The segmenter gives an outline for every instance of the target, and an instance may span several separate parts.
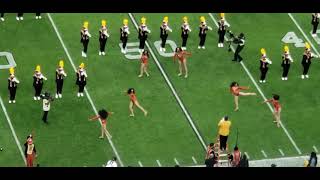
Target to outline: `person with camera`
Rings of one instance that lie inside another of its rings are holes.
[[[265,78],[266,80],[266,75],[268,71],[269,68],[268,67],[269,64],[272,64],[272,61],[268,59],[266,55],[266,51],[263,47],[261,50],[260,66],[260,70],[261,74],[259,82],[261,83],[265,83],[266,82]]]
[[[16,102],[15,99],[17,87],[17,84],[19,84],[19,80],[15,77],[14,72],[14,68],[12,67],[9,69],[10,75],[8,79],[8,87],[10,95],[9,103],[14,103]]]
[[[241,62],[243,59],[240,55],[240,53],[243,49],[245,45],[245,37],[244,33],[240,33],[238,37],[234,37],[234,36],[231,32],[231,31],[228,32],[232,38],[232,40],[230,42],[228,51],[231,51],[231,43],[233,43],[237,44],[237,47],[234,54],[234,59],[231,61],[237,61]]]
[[[212,28],[206,24],[206,21],[204,16],[201,16],[200,18],[199,33],[200,40],[199,44],[198,49],[203,48],[201,49],[205,49],[205,44],[207,32],[208,30],[212,30]]]
[[[225,21],[225,18],[224,13],[220,13],[220,20],[218,22],[218,27],[219,25],[218,30],[219,39],[218,42],[218,47],[224,47],[224,35],[225,37],[227,27],[231,26]]]
[[[47,119],[48,113],[50,109],[50,105],[53,100],[55,100],[51,97],[50,93],[46,92],[44,93],[46,94],[41,95],[41,99],[43,100],[43,113],[44,111],[42,119],[44,123],[48,124]]]
[[[57,69],[56,70],[56,83],[57,89],[56,93],[55,98],[62,98],[62,91],[64,79],[67,75],[64,70],[64,64],[63,60],[60,60],[59,63],[59,65]]]
[[[36,68],[35,72],[33,76],[33,86],[35,90],[35,93],[34,100],[40,100],[40,96],[43,86],[43,80],[47,80],[47,78],[41,73],[41,69],[40,65],[37,65]]]
[[[189,34],[192,30],[191,31],[190,27],[188,23],[188,19],[187,16],[184,16],[183,19],[183,24],[181,26],[181,33],[182,43],[182,47],[181,45],[182,50],[186,50],[187,49],[186,44],[187,46],[187,42],[189,35]]]

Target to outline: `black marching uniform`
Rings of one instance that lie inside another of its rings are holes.
[[[317,13],[313,13],[312,16],[312,20],[311,24],[313,25],[313,29],[312,34],[316,34],[317,28],[319,24],[319,14]]]
[[[122,26],[120,29],[120,39],[122,43],[122,49],[125,50],[126,48],[127,43],[128,39],[129,30],[128,26]]]
[[[165,48],[166,41],[168,36],[168,31],[172,31],[168,26],[167,24],[162,24],[160,27],[160,37],[162,42],[161,44],[161,48]]]
[[[311,64],[311,60],[313,57],[310,51],[308,51],[304,53],[301,64],[302,64],[303,68],[303,76],[308,75],[309,68]]]
[[[46,76],[45,78],[41,73],[40,75],[36,73],[33,76],[33,86],[35,90],[35,97],[39,98],[37,99],[40,100],[40,96],[43,86],[43,80],[46,80]]]
[[[147,40],[148,34],[148,30],[146,25],[140,25],[139,28],[139,33],[138,37],[140,41],[139,45],[139,49],[142,50],[144,49],[145,45],[145,41]]]
[[[200,47],[204,47],[206,38],[207,32],[209,29],[207,25],[203,24],[201,24],[199,28],[199,34],[200,40],[199,45]]]
[[[62,93],[64,79],[66,76],[66,75],[63,69],[57,68],[56,71],[56,95],[61,95]]]
[[[87,79],[87,75],[84,69],[82,72],[78,70],[76,74],[77,76],[76,84],[80,87],[79,88],[78,93],[83,93],[84,89],[85,85],[86,87],[87,82],[86,77]]]
[[[240,55],[240,53],[244,47],[245,45],[245,38],[243,34],[240,34],[239,38],[236,40],[235,41],[236,44],[238,44],[234,54],[234,58],[233,61],[237,61],[241,62],[243,59]]]
[[[261,73],[260,78],[260,82],[263,81],[265,81],[266,75],[268,71],[268,66],[270,63],[266,60],[261,59],[260,62],[260,71]]]
[[[105,48],[107,41],[108,36],[109,36],[107,32],[107,28],[106,27],[102,27],[101,29],[100,27],[99,34],[99,38],[100,48],[100,52],[105,52]]]
[[[291,61],[292,63],[292,60],[289,54],[288,53],[284,53],[282,56],[282,63],[281,65],[283,69],[282,78],[287,78],[290,67]]]
[[[0,13],[0,17],[1,21],[4,21],[4,13]]]
[[[81,39],[80,41],[83,45],[83,51],[86,55],[87,52],[89,40],[90,35],[88,34],[88,30],[86,29],[82,29],[81,32]]]
[[[186,23],[184,23],[181,27],[182,32],[181,30],[182,44],[182,48],[186,48],[187,42],[189,36],[189,32],[191,32],[191,30],[188,24]]]
[[[15,101],[16,92],[17,88],[17,84],[20,82],[14,77],[13,78],[9,77],[8,80],[8,88],[10,95],[9,102],[14,101]]]
[[[224,41],[224,38],[226,31],[227,26],[224,21],[220,20],[218,23],[218,27],[219,25],[218,30],[219,39],[218,41],[219,45],[221,42],[223,45]]]

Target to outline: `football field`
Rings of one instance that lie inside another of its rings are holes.
[[[169,14],[113,13],[90,13],[68,14],[58,13],[42,14],[42,20],[36,20],[33,14],[26,13],[23,21],[17,21],[14,14],[5,14],[6,21],[0,23],[0,52],[8,52],[12,54],[15,64],[15,75],[20,80],[15,104],[9,104],[7,84],[9,70],[2,66],[8,64],[6,56],[0,56],[0,98],[1,103],[0,116],[0,155],[0,166],[24,166],[23,146],[27,136],[34,130],[34,141],[38,154],[35,162],[45,167],[100,166],[115,155],[118,159],[119,165],[152,167],[181,165],[186,166],[203,165],[206,146],[217,138],[217,124],[223,116],[228,115],[232,123],[228,144],[232,149],[236,142],[236,132],[239,132],[238,147],[252,160],[309,155],[311,151],[318,151],[320,139],[319,133],[320,97],[317,91],[320,87],[320,59],[314,58],[309,71],[309,79],[301,79],[302,70],[301,61],[304,50],[304,42],[309,42],[313,53],[320,56],[320,29],[317,37],[311,37],[311,14],[238,14],[226,13],[225,17],[235,35],[243,32],[246,37],[246,45],[241,55],[244,59],[241,63],[233,62],[233,52],[228,52],[227,42],[224,48],[217,48],[218,38],[216,23],[219,19],[219,13],[173,13]],[[64,83],[62,99],[56,99],[52,102],[47,125],[42,122],[42,102],[33,100],[32,76],[36,66],[41,64],[41,71],[48,79],[44,84],[43,92],[48,91],[55,95],[55,70],[60,59],[64,60],[67,76]],[[174,48],[181,45],[181,25],[183,16],[188,17],[191,30],[186,49],[193,54],[188,58],[189,78],[178,77],[178,62],[174,63],[171,56]],[[137,25],[142,17],[147,17],[147,25],[150,30],[146,47],[150,52],[149,67],[150,77],[139,78],[140,62],[137,55],[138,40]],[[229,86],[232,81],[236,81],[243,86],[249,86],[251,92],[256,92],[258,96],[240,97],[238,112],[234,112],[233,97],[229,91]],[[108,118],[107,128],[112,138],[99,139],[100,125],[98,121],[92,122],[87,119],[103,108],[115,113]],[[266,99],[272,98],[272,94],[279,94],[282,107],[281,119],[283,124],[278,129],[273,122],[272,107],[268,104],[261,104]],[[75,71],[83,61],[88,75],[85,97],[77,97],[76,75]],[[146,118],[140,110],[135,109],[135,117],[129,117],[129,99],[125,92],[130,87],[135,88],[138,100],[148,112]],[[173,31],[168,38],[165,53],[159,51],[159,28],[165,15],[169,17],[169,25]],[[259,61],[261,48],[265,48],[268,56],[273,63],[269,66],[266,83],[259,83]],[[107,42],[105,56],[99,56],[98,32],[102,18],[106,20],[110,36]],[[293,60],[287,81],[282,81],[281,55],[285,44],[289,46]],[[90,40],[87,59],[81,56],[80,30],[84,21],[89,21]],[[128,43],[129,52],[125,55],[121,53],[120,30],[124,17],[129,20],[130,33]],[[207,24],[214,30],[208,32],[206,40],[206,49],[198,49],[200,16],[205,16]]]

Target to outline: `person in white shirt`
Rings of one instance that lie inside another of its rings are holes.
[[[51,94],[47,92],[43,95],[41,95],[41,97],[43,100],[43,111],[44,113],[42,119],[44,122],[44,123],[48,124],[47,119],[48,113],[50,109],[50,104],[52,100],[53,102],[53,98],[49,95]]]
[[[108,161],[104,166],[105,167],[118,167],[116,160],[117,162],[117,158],[115,157],[113,157],[113,159]]]

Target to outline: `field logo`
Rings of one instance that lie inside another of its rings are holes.
[[[3,56],[5,56],[8,63],[9,64],[4,65],[0,65],[0,69],[8,69],[12,67],[16,67],[16,64],[14,60],[13,55],[9,52],[0,52],[0,57]]]
[[[282,38],[282,42],[287,43],[285,44],[294,43],[295,47],[305,47],[305,45],[302,39],[299,39],[294,32],[289,32]]]
[[[318,34],[320,34],[320,30],[317,30],[316,32],[316,36],[312,36],[317,43],[319,46],[320,44],[320,38]],[[311,30],[310,34],[313,35]]]
[[[172,57],[174,56],[174,52],[177,47],[176,43],[175,42],[171,40],[167,40],[166,43],[167,44],[170,46],[170,52],[168,53],[160,51],[160,47],[162,42],[160,40],[155,42],[154,43],[155,48],[156,46],[157,51],[161,56],[166,57]]]
[[[141,54],[139,52],[139,42],[130,42],[132,43],[127,43],[127,52],[125,55],[126,58],[130,60],[138,60],[141,58]],[[175,42],[171,40],[167,40],[166,43],[168,46],[169,44],[169,50],[166,52],[161,52],[160,49],[161,41],[158,41],[154,42],[154,45],[157,50],[158,53],[163,57],[172,57],[174,56],[174,52],[177,47],[176,43]],[[122,48],[122,43],[119,43],[119,46],[121,50]]]

